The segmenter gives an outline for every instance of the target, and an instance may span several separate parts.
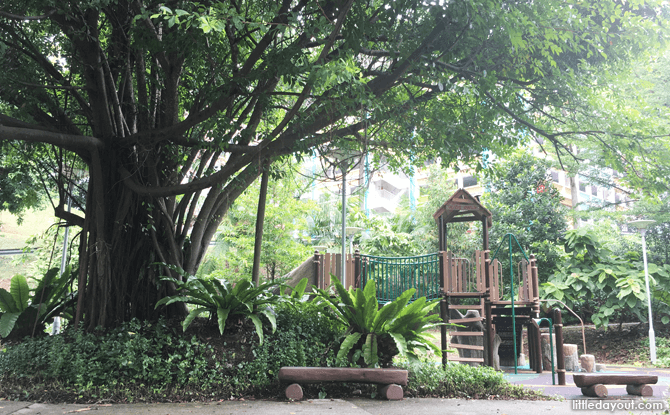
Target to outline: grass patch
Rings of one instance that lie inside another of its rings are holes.
[[[6,211],[0,212],[0,249],[21,249],[25,247],[27,240],[33,236],[42,235],[50,226],[58,221],[54,216],[51,209],[45,209],[41,210],[30,210],[24,213],[22,223],[19,225],[17,217]],[[0,256],[0,287],[7,288],[9,283],[7,280],[17,274],[27,275],[36,259],[31,256]]]
[[[426,397],[476,399],[521,399],[532,400],[547,399],[547,397],[536,391],[524,388],[519,385],[510,384],[503,376],[503,372],[498,372],[490,367],[481,366],[477,367],[450,362],[446,367],[431,360],[426,360],[415,363],[402,363],[397,366],[407,369],[409,373],[408,385],[405,389],[405,397]]]
[[[10,284],[7,282],[3,284],[3,280],[10,280],[14,275],[19,274],[26,275],[31,268],[34,259],[29,257],[25,262],[18,261],[16,256],[0,256],[0,287],[7,288],[4,284]]]
[[[50,209],[37,210],[28,210],[23,216],[23,222],[19,225],[17,217],[6,211],[0,212],[0,249],[19,249],[23,248],[27,239],[32,236],[41,234],[57,221]]]

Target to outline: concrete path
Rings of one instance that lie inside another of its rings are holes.
[[[362,398],[342,399],[310,399],[299,402],[273,401],[229,401],[209,403],[175,404],[130,404],[96,405],[44,404],[26,402],[0,401],[0,415],[51,415],[74,414],[117,415],[142,414],[149,415],[188,415],[197,414],[228,415],[395,415],[528,415],[556,414],[575,415],[580,413],[597,415],[618,413],[622,414],[647,415],[664,413],[669,397],[670,369],[640,368],[625,366],[608,366],[606,373],[650,374],[659,376],[659,383],[654,386],[654,396],[646,399],[625,394],[625,387],[609,386],[610,396],[605,400],[583,397],[579,388],[574,385],[571,372],[566,375],[566,386],[552,385],[551,372],[537,374],[528,370],[519,370],[518,374],[506,373],[505,377],[512,383],[519,384],[537,390],[542,390],[545,395],[561,397],[562,401],[475,400],[411,398],[393,402]]]
[[[359,398],[353,399],[317,399],[298,402],[256,401],[232,401],[204,404],[136,404],[90,405],[42,404],[26,402],[16,402],[0,401],[0,415],[20,414],[29,415],[91,414],[100,415],[123,415],[134,414],[157,415],[181,415],[202,414],[225,415],[353,415],[471,415],[514,415],[569,414],[574,415],[579,413],[599,415],[617,413],[642,415],[662,413],[662,409],[654,410],[639,410],[622,406],[630,405],[632,401],[619,401],[620,409],[602,409],[604,404],[612,404],[608,401],[590,400],[592,408],[588,409],[586,400],[574,401],[511,401],[479,400],[425,399],[407,399],[393,402]],[[646,404],[639,401],[634,401],[635,405]],[[600,402],[600,409],[596,406]]]
[[[571,372],[566,373],[566,385],[562,386],[558,385],[558,378],[555,379],[557,385],[552,385],[552,380],[551,371],[538,374],[530,370],[518,369],[518,374],[514,374],[512,369],[506,368],[505,378],[511,383],[523,385],[532,389],[542,391],[546,395],[552,396],[556,395],[568,399],[580,399],[584,398],[579,387],[575,386]],[[608,365],[605,371],[596,373],[601,374],[621,374],[644,375],[653,375],[658,376],[659,382],[655,385],[651,385],[654,391],[654,399],[666,399],[670,398],[670,369],[654,368],[647,368],[628,366],[622,366]],[[631,395],[627,395],[625,385],[607,385],[609,393],[608,399],[639,399],[639,397]]]

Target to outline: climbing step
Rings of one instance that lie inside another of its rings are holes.
[[[454,304],[450,304],[449,306],[448,304],[448,309],[452,309],[469,310],[482,310],[484,306],[478,305],[464,305]]]
[[[463,349],[474,350],[483,351],[485,346],[479,345],[460,344],[456,343],[450,343],[449,347],[452,348],[459,349]]]
[[[484,363],[484,359],[482,358],[475,358],[455,357],[451,357],[450,356],[449,361],[464,362],[473,362]]]
[[[482,336],[485,334],[482,332],[478,332],[458,331],[448,331],[448,335],[453,336]]]
[[[492,307],[491,311],[494,316],[498,315],[503,316],[512,316],[512,308],[507,307],[503,308],[496,307]],[[516,315],[529,315],[532,311],[531,307],[515,307],[514,311]]]
[[[474,298],[476,297],[479,298],[487,296],[483,293],[475,292],[474,293],[470,292],[447,292],[446,294],[445,292],[445,297],[450,298]]]
[[[485,317],[471,317],[473,318],[469,318],[451,319],[450,318],[449,323],[453,323],[457,324],[464,323],[476,322],[483,321]]]

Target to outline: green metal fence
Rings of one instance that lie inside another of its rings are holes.
[[[440,267],[439,253],[425,255],[409,257],[380,257],[365,255],[361,255],[361,283],[363,288],[368,280],[374,280],[376,283],[378,302],[383,303],[394,301],[402,292],[414,287],[416,291],[410,302],[422,296],[431,299],[440,298]]]

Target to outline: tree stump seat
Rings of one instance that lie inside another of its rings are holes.
[[[401,400],[403,396],[402,386],[407,386],[408,376],[407,370],[395,369],[351,368],[305,367],[283,367],[279,370],[278,377],[281,383],[290,383],[284,392],[288,399],[299,400],[303,398],[303,392],[300,384],[335,382],[346,382],[378,384],[380,395],[389,400]]]
[[[581,388],[582,394],[586,396],[603,398],[608,396],[608,391],[606,385],[626,385],[626,390],[628,394],[646,397],[653,396],[653,390],[650,384],[656,384],[658,381],[658,376],[646,375],[629,375],[623,374],[601,375],[591,375],[575,374],[573,377],[575,385]]]

